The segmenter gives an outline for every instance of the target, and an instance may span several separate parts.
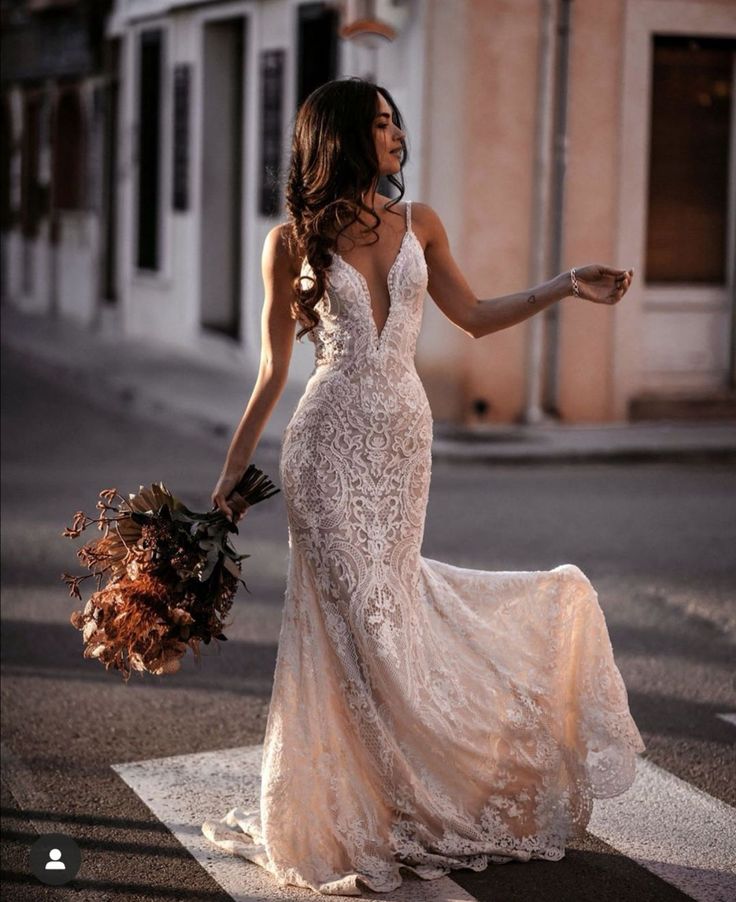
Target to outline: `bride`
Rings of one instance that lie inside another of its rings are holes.
[[[283,435],[279,471],[288,520],[289,565],[272,695],[264,739],[259,806],[249,809],[223,799],[227,813],[202,823],[203,835],[222,849],[260,865],[280,885],[297,885],[328,896],[392,891],[402,883],[402,869],[429,881],[459,868],[484,869],[490,863],[563,858],[569,837],[586,830],[594,799],[621,795],[634,780],[636,756],[646,748],[633,719],[596,590],[573,562],[538,571],[495,571],[464,568],[421,555],[431,471],[432,414],[413,359],[426,295],[469,337],[480,337],[514,325],[570,295],[599,304],[616,304],[626,293],[634,271],[593,264],[567,272],[529,290],[487,300],[477,299],[450,253],[446,230],[430,205],[387,198],[376,191],[382,175],[404,194],[400,173],[407,154],[402,118],[388,90],[359,78],[324,83],[307,98],[296,117],[286,195],[290,220],[270,230],[263,248],[264,303],[260,373],[211,498],[232,520],[241,520],[248,506],[232,491],[248,464],[286,381],[296,327],[314,343],[315,366]]]

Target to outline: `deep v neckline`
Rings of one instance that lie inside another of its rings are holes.
[[[408,236],[413,233],[408,218],[409,214],[408,207],[405,220],[406,228],[393,262],[387,273],[386,284],[389,300],[389,306],[386,319],[380,333],[374,317],[371,295],[367,280],[363,273],[345,259],[337,251],[333,252],[333,257],[337,257],[342,263],[356,274],[362,285],[364,297],[368,305],[368,313],[372,326],[372,330],[375,340],[375,350],[380,350],[384,333],[389,325],[395,305],[392,295],[392,275],[399,261]]]

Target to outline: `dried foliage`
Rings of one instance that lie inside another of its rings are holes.
[[[61,535],[74,539],[95,522],[104,535],[78,549],[77,556],[91,572],[83,576],[61,573],[71,596],[83,600],[79,586],[84,579],[96,577],[97,587],[82,611],[73,611],[69,621],[82,632],[85,658],[94,658],[121,672],[127,683],[132,669],[159,675],[177,672],[188,646],[200,662],[199,644],[217,640],[227,641],[223,629],[240,581],[250,591],[241,576],[241,561],[251,555],[236,553],[227,535],[239,530],[218,508],[205,513],[192,512],[160,482],[130,494],[127,500],[113,487],[99,492],[99,518],[90,518],[82,511],[76,511],[72,524]],[[251,506],[280,491],[251,463],[235,489]]]

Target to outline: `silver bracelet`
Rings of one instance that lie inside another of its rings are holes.
[[[580,296],[579,288],[574,267],[570,271],[572,283],[573,294],[577,297],[581,297]]]

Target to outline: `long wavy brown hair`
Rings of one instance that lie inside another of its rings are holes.
[[[371,81],[354,76],[325,83],[312,92],[299,108],[293,132],[290,163],[284,192],[290,221],[284,235],[294,259],[307,260],[314,274],[313,278],[306,273],[294,279],[292,311],[304,327],[295,336],[299,341],[320,322],[315,306],[325,293],[328,269],[340,235],[354,223],[359,222],[365,234],[372,233],[380,240],[375,230],[381,221],[374,208],[363,201],[362,195],[376,184],[379,176],[379,162],[375,150],[373,123],[377,112],[379,91],[391,107],[393,121],[403,132],[404,124],[400,111],[387,89]],[[385,206],[388,211],[400,201],[404,193],[403,172],[384,176],[400,193]],[[402,168],[409,157],[403,141]],[[361,213],[374,217],[375,224],[370,226]]]

